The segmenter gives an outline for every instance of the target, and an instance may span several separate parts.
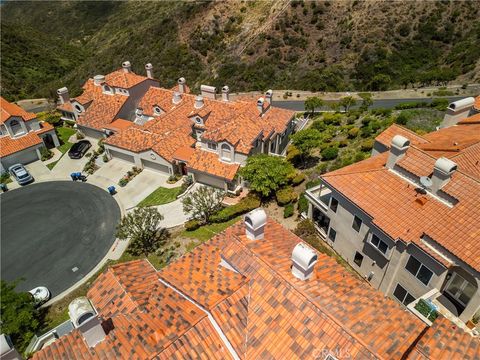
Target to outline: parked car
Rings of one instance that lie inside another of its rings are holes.
[[[72,159],[78,159],[82,158],[92,145],[91,145],[90,141],[86,140],[81,140],[73,145],[70,150],[69,149],[68,156]]]
[[[33,289],[29,291],[34,301],[36,306],[39,306],[49,300],[51,295],[49,290],[45,287],[44,286],[40,286]]]
[[[9,171],[10,173],[20,185],[24,185],[29,183],[33,181],[34,179],[33,177],[28,171],[22,164],[16,164],[9,167]]]

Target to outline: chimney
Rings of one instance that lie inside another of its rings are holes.
[[[258,240],[264,238],[264,230],[267,220],[267,216],[264,210],[260,208],[258,208],[250,212],[245,215],[244,220],[246,231],[246,235],[248,239],[253,240]]]
[[[12,343],[10,337],[4,334],[0,334],[0,358],[3,360],[20,360],[24,359],[22,357],[15,348]]]
[[[69,93],[67,87],[63,87],[57,90],[57,94],[59,95],[59,99],[62,105],[70,101]]]
[[[144,108],[140,108],[140,107],[136,109],[135,114],[137,118],[141,118],[142,117],[144,112],[143,109]]]
[[[71,320],[75,328],[79,330],[84,338],[85,341],[89,347],[93,347],[102,341],[103,341],[106,335],[105,331],[102,326],[101,321],[87,297],[80,297],[71,302],[68,307],[68,312]]]
[[[103,84],[104,82],[105,84],[105,76],[103,75],[98,75],[94,76],[94,84],[95,86],[99,86]]]
[[[432,183],[431,190],[433,193],[437,193],[440,190],[450,181],[452,175],[457,169],[457,164],[449,159],[444,157],[440,157],[435,161],[433,173],[431,179]]]
[[[181,94],[186,93],[186,82],[185,78],[182,77],[178,79],[178,85],[179,91]]]
[[[206,85],[201,85],[200,89],[201,91],[201,95],[207,98],[215,99],[216,89],[215,87]]]
[[[264,98],[262,97],[257,100],[257,108],[261,116],[263,114],[264,110]]]
[[[273,95],[273,90],[269,89],[271,90],[268,90],[265,94],[265,99],[268,104],[268,106],[272,105]]]
[[[224,86],[222,89],[222,100],[226,102],[230,101],[229,100],[229,88],[228,86]]]
[[[390,150],[387,161],[386,166],[389,169],[393,169],[395,165],[405,154],[410,145],[410,141],[406,138],[400,135],[395,135],[392,140]]]
[[[122,67],[125,73],[130,73],[131,71],[131,63],[128,61],[126,61],[122,63]]]
[[[203,96],[199,95],[197,97],[196,95],[194,107],[197,109],[199,109],[203,107],[204,105],[204,101]]]
[[[308,279],[312,276],[315,264],[318,260],[317,254],[310,248],[306,245],[302,243],[298,243],[293,250],[292,255],[292,274],[297,278],[303,281]]]
[[[151,63],[147,63],[145,66],[146,72],[147,77],[151,79],[155,78],[153,76],[153,65]]]
[[[182,98],[182,96],[180,92],[175,92],[174,91],[172,100],[173,104],[177,104],[181,102]]]

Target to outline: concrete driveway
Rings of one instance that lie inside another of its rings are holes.
[[[58,162],[51,171],[51,176],[56,179],[70,180],[70,174],[74,172],[81,172],[87,162],[88,162],[89,158],[85,156],[80,159],[71,159],[68,154],[64,154],[62,158]],[[90,153],[93,150],[89,150]]]

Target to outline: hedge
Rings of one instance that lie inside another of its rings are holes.
[[[216,223],[220,223],[225,222],[235,217],[248,212],[255,209],[259,207],[261,203],[259,197],[251,193],[249,193],[246,197],[241,200],[236,204],[225,208],[221,210],[215,214],[211,216],[210,221]]]
[[[277,202],[279,206],[284,206],[297,200],[297,194],[292,187],[289,186],[281,189],[276,192],[276,196]]]
[[[299,172],[293,178],[291,182],[293,186],[296,186],[302,183],[305,179],[305,175],[303,173]]]
[[[305,193],[303,193],[299,196],[298,205],[298,210],[300,214],[304,212],[306,213],[308,210],[308,201],[305,196]]]
[[[291,203],[285,206],[283,215],[285,219],[286,218],[291,217],[294,213],[294,207],[292,203]]]
[[[194,219],[192,220],[188,220],[190,221],[185,222],[184,226],[187,231],[193,231],[199,228],[200,226],[200,222],[198,220]]]

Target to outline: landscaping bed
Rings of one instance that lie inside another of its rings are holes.
[[[178,187],[170,188],[160,187],[155,190],[138,204],[137,206],[156,206],[169,203],[175,201],[178,195],[180,195],[182,191],[182,187],[180,186]]]

